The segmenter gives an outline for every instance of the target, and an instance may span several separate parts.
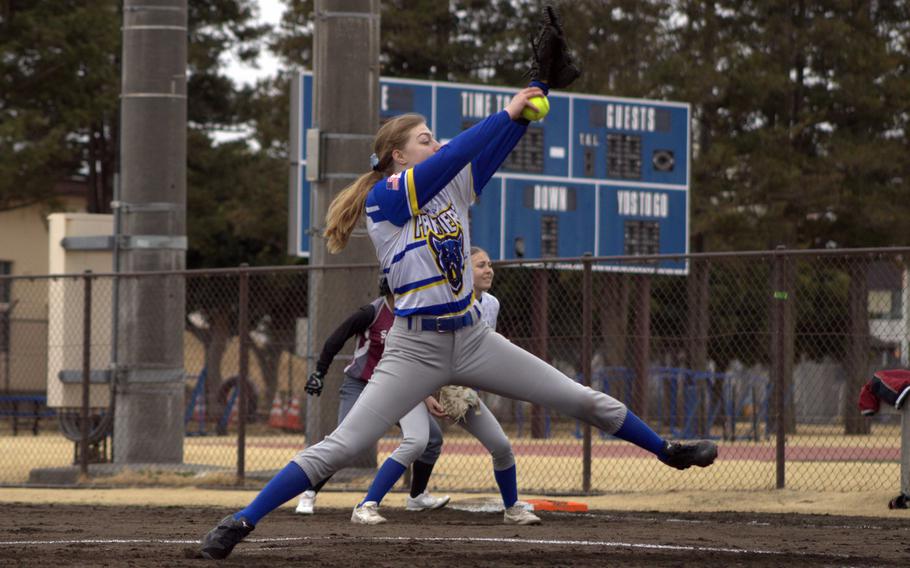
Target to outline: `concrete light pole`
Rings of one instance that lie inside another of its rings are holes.
[[[317,0],[315,5],[314,66],[314,126],[320,134],[321,173],[312,186],[314,198],[310,222],[312,229],[310,261],[314,265],[324,265],[377,262],[374,248],[362,229],[357,229],[342,254],[329,255],[322,233],[329,204],[340,191],[369,169],[369,157],[372,152],[372,141],[379,124],[379,58],[380,0]],[[309,317],[315,349],[319,350],[329,335],[352,310],[375,297],[377,288],[377,274],[360,271],[312,271],[309,289]],[[308,400],[307,443],[315,443],[334,430],[337,424],[337,388],[327,388],[319,399]],[[366,453],[356,465],[370,467],[376,464],[375,451]],[[338,376],[330,378],[330,384],[337,385],[343,365],[336,364],[331,371]]]
[[[138,272],[185,269],[186,237],[187,7],[186,0],[124,0],[123,24],[121,170],[121,193],[114,205],[119,211],[122,232],[117,245],[119,267],[122,272]],[[119,329],[113,448],[114,463],[181,463],[183,459],[184,362],[183,355],[185,288],[183,277],[120,278]]]

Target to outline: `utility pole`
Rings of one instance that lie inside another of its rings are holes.
[[[120,218],[121,232],[116,246],[119,267],[122,272],[172,271],[185,269],[186,237],[186,126],[187,0],[124,0],[123,19],[121,170],[121,191],[114,204]],[[119,278],[118,334],[113,452],[115,463],[181,463],[183,459],[184,349],[185,282],[181,276]]]
[[[311,186],[314,197],[311,209],[311,264],[315,266],[377,262],[374,249],[362,226],[357,228],[344,251],[336,255],[329,254],[323,236],[326,212],[333,198],[343,189],[370,169],[369,157],[372,152],[372,142],[379,124],[379,60],[380,0],[315,0],[313,108],[314,126],[319,132],[320,174]],[[364,270],[315,270],[310,272],[309,293],[309,317],[313,349],[318,351],[329,335],[353,310],[374,298],[377,293],[377,272]],[[338,388],[327,388],[319,398],[308,397],[306,435],[308,443],[316,443],[334,430],[337,424]],[[375,451],[369,451],[353,466],[376,467]],[[343,365],[335,364],[328,383],[338,385]]]

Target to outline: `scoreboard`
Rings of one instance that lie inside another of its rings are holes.
[[[609,97],[552,91],[548,96],[551,110],[545,119],[534,123],[484,190],[478,203],[471,209],[471,243],[487,250],[493,259],[573,257],[589,252],[597,256],[628,256],[689,253],[690,106],[685,103]],[[486,116],[504,108],[517,89],[468,84],[387,78],[380,78],[380,117],[384,120],[409,111],[422,114],[438,140],[444,143]],[[311,195],[306,176],[306,130],[312,127],[312,73],[300,73],[296,79],[292,109],[292,209],[289,213],[291,254],[309,256]],[[685,275],[688,266],[683,258],[644,263],[616,263],[598,268],[635,272],[643,271]],[[364,172],[368,171],[368,156],[364,156]]]

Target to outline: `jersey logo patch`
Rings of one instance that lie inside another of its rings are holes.
[[[399,186],[401,174],[400,172],[388,177],[386,185],[387,190],[395,191],[399,191]]]
[[[464,235],[460,223],[454,232],[439,235],[431,229],[427,234],[427,242],[438,268],[446,278],[452,290],[456,295],[460,293],[463,287],[464,261]]]

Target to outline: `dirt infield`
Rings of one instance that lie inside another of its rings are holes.
[[[449,509],[426,513],[410,513],[394,506],[382,509],[390,523],[375,528],[351,525],[349,509],[321,509],[314,517],[299,517],[286,506],[270,515],[224,564],[240,566],[316,565],[321,566],[621,566],[906,566],[910,551],[910,523],[907,518],[880,518],[785,514],[616,512],[598,511],[584,514],[540,513],[545,524],[535,527],[503,526],[500,513],[473,513]],[[0,520],[0,565],[35,566],[201,566],[213,563],[194,557],[198,539],[230,509],[187,506],[155,507],[8,503]]]

